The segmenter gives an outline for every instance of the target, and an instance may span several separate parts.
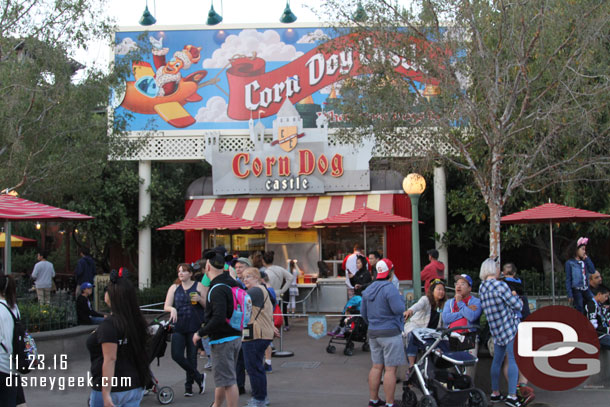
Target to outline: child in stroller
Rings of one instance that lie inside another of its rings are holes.
[[[332,331],[328,333],[330,339],[326,349],[327,353],[335,353],[336,351],[334,344],[345,344],[344,353],[347,356],[352,356],[355,345],[354,342],[363,342],[362,350],[366,352],[370,350],[367,334],[368,327],[363,318],[359,316],[362,299],[361,295],[355,295],[349,300],[344,308],[343,313],[344,317],[341,318],[338,326]]]
[[[148,326],[148,332],[150,336],[150,340],[148,349],[149,363],[151,363],[157,358],[157,367],[159,364],[159,359],[165,355],[166,348],[171,336],[171,326],[168,321],[160,321],[156,319]],[[151,368],[151,381],[146,387],[146,394],[151,391],[157,395],[157,398],[160,404],[165,405],[172,403],[175,394],[170,386],[159,387],[159,383],[153,374]]]
[[[488,403],[486,395],[481,389],[475,388],[472,380],[465,372],[465,367],[472,366],[479,360],[465,350],[474,343],[475,332],[470,332],[466,334],[458,334],[453,331],[474,328],[461,326],[445,329],[418,328],[412,331],[415,338],[423,347],[424,353],[412,368],[407,379],[403,384],[403,392],[402,401],[404,407],[473,407],[487,407]],[[417,386],[424,395],[418,402],[417,397],[411,386]]]

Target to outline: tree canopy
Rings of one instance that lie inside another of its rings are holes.
[[[396,150],[413,150],[417,136],[428,138],[427,149],[419,152],[434,160],[441,160],[469,173],[488,210],[490,257],[500,254],[500,220],[505,206],[517,191],[541,192],[556,184],[574,181],[591,182],[609,179],[610,139],[608,128],[609,62],[608,41],[609,3],[601,0],[570,1],[560,0],[552,2],[537,0],[512,2],[473,0],[414,0],[412,9],[405,9],[393,1],[375,0],[363,2],[366,18],[353,21],[357,3],[330,0],[326,9],[341,31],[352,31],[364,67],[362,76],[344,81],[341,90],[343,112],[359,131],[343,130],[343,138],[356,138],[373,131],[378,141]]]

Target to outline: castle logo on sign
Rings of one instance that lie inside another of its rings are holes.
[[[373,145],[372,140],[367,139],[357,148],[351,145],[328,145],[328,122],[325,116],[320,116],[316,122],[317,128],[303,129],[303,121],[295,107],[287,99],[281,107],[273,124],[273,141],[265,143],[265,133],[269,133],[260,121],[255,124],[251,118],[249,123],[250,139],[254,147],[248,151],[219,151],[219,134],[206,139],[205,154],[206,160],[212,165],[214,195],[267,194],[303,194],[342,191],[362,191],[370,189],[369,162]]]

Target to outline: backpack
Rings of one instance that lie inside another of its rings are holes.
[[[26,330],[25,325],[21,322],[20,318],[15,317],[11,309],[4,303],[2,303],[12,316],[14,323],[13,337],[12,341],[13,351],[12,355],[13,359],[13,365],[18,372],[22,374],[26,374],[30,372],[32,367],[36,366],[38,361],[38,351],[34,340]],[[8,351],[4,345],[1,346],[8,352]]]
[[[227,322],[234,330],[242,331],[244,327],[249,324],[252,312],[252,300],[245,290],[238,287],[231,287],[226,284],[220,283],[212,286],[208,293],[208,303],[210,300],[212,290],[216,287],[222,285],[231,289],[233,301],[233,312],[231,318],[227,318]]]

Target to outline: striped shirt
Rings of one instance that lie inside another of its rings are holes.
[[[519,296],[512,295],[510,289],[506,283],[494,279],[490,279],[483,282],[480,287],[479,292],[482,307],[485,313],[495,344],[502,346],[507,345],[516,336],[519,319],[517,312],[521,310],[523,304]]]

